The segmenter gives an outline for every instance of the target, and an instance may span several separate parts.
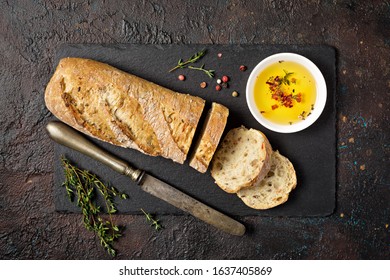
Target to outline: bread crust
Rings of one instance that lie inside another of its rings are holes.
[[[229,113],[229,109],[222,105],[215,102],[213,102],[212,107],[209,111],[203,126],[201,134],[196,144],[195,149],[191,157],[189,165],[200,172],[204,174],[207,170],[210,162],[218,146],[220,140],[224,131],[227,121]]]
[[[175,92],[133,75],[126,73],[107,64],[85,58],[62,58],[46,88],[45,95],[45,102],[48,109],[59,119],[74,128],[88,135],[121,147],[132,148],[153,156],[161,156],[171,159],[176,162],[184,163],[205,104],[204,100],[198,97]]]
[[[264,140],[265,157],[263,162],[263,166],[257,176],[250,182],[249,182],[241,187],[243,188],[248,187],[258,183],[259,182],[265,178],[265,177],[268,173],[271,167],[271,156],[273,152],[272,147],[268,139],[265,134],[258,130],[252,129],[249,130],[254,131],[262,136]]]

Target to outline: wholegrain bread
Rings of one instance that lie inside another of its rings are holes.
[[[194,134],[206,102],[201,98],[175,92],[133,75],[124,72],[109,65],[92,60],[79,58],[65,58],[60,60],[56,70],[47,86],[45,93],[45,102],[48,109],[59,119],[83,133],[118,146],[136,149],[148,155],[165,157],[180,163],[184,162],[193,139]]]
[[[220,104],[213,102],[205,121],[200,136],[190,160],[189,165],[200,172],[204,174],[207,170],[210,162],[216,150],[226,125],[229,112],[228,108]]]
[[[261,181],[266,176],[270,169],[271,165],[271,160],[272,148],[268,140],[264,134],[257,130],[253,129],[248,129],[244,127],[239,127],[229,131],[223,140],[220,146],[217,150],[212,161],[211,174],[214,179],[216,184],[225,191],[229,193],[235,193],[243,188],[251,186]]]
[[[237,192],[238,197],[248,206],[255,209],[269,209],[284,203],[287,201],[290,193],[297,185],[297,180],[296,173],[292,164],[287,158],[283,156],[277,151],[272,153],[271,162],[272,160],[271,169],[265,178],[259,183],[251,187],[242,189]]]

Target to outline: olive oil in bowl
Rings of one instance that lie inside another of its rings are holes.
[[[254,89],[254,100],[257,108],[263,117],[276,124],[283,125],[291,125],[295,123],[304,121],[309,116],[315,108],[316,96],[317,89],[315,80],[310,72],[303,66],[297,62],[280,60],[266,67],[256,78]]]
[[[305,129],[312,125],[320,116],[325,108],[327,97],[327,88],[325,80],[321,72],[318,68],[312,61],[301,55],[293,53],[278,53],[267,57],[258,63],[252,71],[248,79],[246,87],[246,99],[248,107],[253,117],[264,127],[275,132],[286,133],[294,133]]]

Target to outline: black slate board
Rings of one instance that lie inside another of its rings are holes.
[[[236,195],[225,193],[215,185],[209,172],[202,174],[189,167],[187,160],[184,166],[163,158],[147,156],[137,151],[118,147],[93,139],[92,141],[135,166],[146,171],[199,200],[231,216],[255,215],[270,216],[325,216],[333,213],[335,206],[336,174],[336,112],[335,108],[336,62],[335,48],[327,46],[242,45],[133,45],[123,44],[115,45],[74,44],[61,46],[58,51],[55,66],[61,57],[82,57],[98,60],[176,91],[199,96],[207,101],[203,119],[213,100],[225,105],[231,110],[225,134],[229,129],[242,125],[263,131],[269,139],[274,149],[278,150],[292,161],[296,169],[299,184],[286,203],[273,209],[262,211],[247,208]],[[246,81],[255,65],[264,58],[279,52],[293,52],[306,56],[318,66],[325,78],[328,90],[328,100],[324,111],[315,124],[303,131],[291,134],[281,134],[270,131],[263,127],[252,117],[246,104],[245,93]],[[56,144],[55,149],[56,162],[55,167],[54,188],[56,210],[64,212],[80,212],[74,203],[69,202],[64,188],[60,187],[64,179],[59,156],[64,155],[79,166],[95,173],[106,181],[129,194],[129,200],[118,200],[118,210],[123,213],[140,214],[140,207],[152,213],[165,214],[183,214],[182,211],[142,191],[128,178],[118,174],[107,167],[81,154]],[[216,76],[228,75],[231,79],[230,87],[219,92],[215,92],[216,79],[212,80],[203,73],[188,69],[181,69],[169,74],[169,69],[176,64],[179,58],[185,59],[202,49],[207,49],[207,54],[198,64],[205,63],[207,69],[216,69]],[[233,98],[230,93],[236,89],[241,95],[237,98]],[[246,65],[249,69],[243,73],[239,71],[239,65]],[[210,85],[205,89],[201,89],[199,85],[204,80]],[[184,74],[187,78],[184,82],[177,79],[178,74]],[[222,53],[222,58],[218,58],[217,53]]]

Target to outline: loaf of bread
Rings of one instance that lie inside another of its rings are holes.
[[[237,194],[246,205],[255,209],[269,209],[284,203],[288,200],[290,192],[297,186],[297,180],[296,173],[292,164],[287,158],[283,156],[277,151],[274,151],[271,157],[272,164],[271,165],[271,169],[265,178],[259,183],[251,187],[244,188],[238,191]]]
[[[201,134],[196,144],[195,149],[191,157],[189,165],[200,172],[204,174],[207,170],[210,162],[216,150],[223,133],[226,125],[229,112],[228,108],[220,104],[213,102],[210,110],[209,111],[202,129]]]
[[[269,172],[271,165],[271,160],[272,148],[268,140],[264,134],[257,130],[253,129],[248,129],[244,127],[239,127],[229,131],[223,140],[220,146],[217,150],[212,161],[211,170],[211,174],[214,179],[216,184],[225,191],[229,193],[235,193],[241,189],[247,187],[252,186],[261,181]]]
[[[197,126],[206,102],[201,98],[175,92],[133,75],[124,72],[104,63],[82,58],[63,58],[60,62],[45,91],[45,101],[47,107],[57,118],[83,133],[118,146],[136,149],[146,154],[154,156],[161,156],[171,159],[176,162],[183,163],[187,156]]]

